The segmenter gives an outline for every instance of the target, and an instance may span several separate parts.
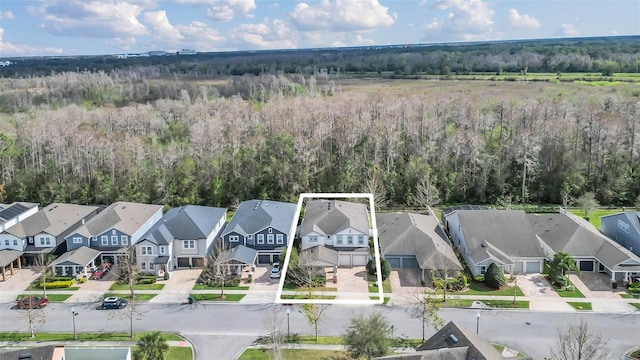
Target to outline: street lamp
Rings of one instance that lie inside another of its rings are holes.
[[[479,324],[480,316],[480,312],[477,312],[476,317],[476,334],[480,333],[479,332]]]
[[[290,337],[290,308],[288,307],[286,308],[287,320],[287,339],[291,338]]]
[[[72,307],[72,314],[73,326],[74,340],[77,340],[77,335],[75,322],[75,318],[79,313],[75,311],[75,309],[76,308]]]

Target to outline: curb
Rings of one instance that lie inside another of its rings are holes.
[[[189,343],[192,350],[192,360],[196,360],[197,358],[197,349],[194,343],[186,336],[180,333],[173,333],[183,338],[185,341]]]

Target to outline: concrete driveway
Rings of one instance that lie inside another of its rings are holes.
[[[249,286],[249,290],[266,291],[277,291],[279,285],[280,279],[271,279],[270,276],[271,270],[271,266],[259,266],[254,269],[253,275],[253,279]]]
[[[525,275],[518,275],[517,278],[518,279],[517,284],[522,290],[524,295],[528,297],[553,298],[561,298],[546,278],[541,274],[527,274]]]
[[[583,272],[578,275],[574,274],[569,274],[569,278],[576,288],[580,290],[584,294],[586,298],[611,298],[620,299],[618,293],[624,292],[624,289],[619,289],[613,290],[610,285],[610,278],[605,274],[590,272]]]
[[[160,293],[150,300],[149,302],[166,303],[183,303],[187,301],[189,295],[203,269],[186,269],[182,270],[176,270],[172,272],[169,280],[156,282],[165,285]]]
[[[35,272],[30,268],[24,268],[20,270],[15,270],[14,275],[9,277],[6,281],[0,282],[0,303],[15,302],[16,296],[26,289],[32,282],[36,280],[39,275],[40,274]]]

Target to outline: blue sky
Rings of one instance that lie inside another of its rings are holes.
[[[155,50],[173,51],[186,48],[202,51],[247,50],[445,42],[586,36],[640,35],[640,0],[591,1],[587,0],[314,0],[298,1],[226,0],[0,0],[0,56],[99,54],[134,53]]]

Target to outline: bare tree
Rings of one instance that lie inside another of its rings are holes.
[[[444,320],[440,317],[438,313],[443,302],[436,298],[435,294],[425,291],[420,293],[416,293],[413,297],[412,302],[409,309],[410,315],[413,318],[420,319],[422,324],[422,340],[425,341],[425,326],[428,325],[437,330],[443,326],[444,326]]]
[[[302,305],[302,309],[300,310],[306,317],[310,325],[314,327],[316,341],[318,341],[318,328],[323,316],[324,312],[328,309],[328,305],[324,304],[312,304],[308,303]]]
[[[41,273],[40,278],[43,284],[43,297],[47,299],[47,292],[46,288],[47,284],[47,279],[48,281],[50,275],[53,275],[51,269],[51,263],[55,260],[55,256],[50,254],[46,254],[40,253],[35,259],[35,266]]]
[[[127,311],[112,313],[118,315],[122,318],[128,318],[130,323],[130,338],[134,339],[134,332],[133,330],[134,320],[139,318],[142,314],[137,307],[135,296],[135,288],[139,274],[138,267],[135,258],[135,246],[131,245],[126,250],[126,255],[118,258],[118,265],[119,277],[118,282],[126,285],[129,291]]]
[[[576,203],[580,208],[583,212],[585,218],[589,218],[590,213],[599,206],[598,202],[595,198],[594,192],[586,192],[576,200]]]
[[[558,329],[558,338],[555,346],[552,350],[551,360],[596,360],[609,358],[609,354],[610,350],[606,341],[601,336],[590,332],[586,321],[582,320],[579,324],[572,324],[564,331]]]
[[[314,263],[310,251],[303,250],[298,256],[297,250],[293,247],[287,268],[286,277],[286,281],[295,285],[304,287],[307,289],[309,298],[313,298],[313,289],[318,287],[318,278],[325,275],[323,268]]]
[[[284,332],[281,327],[283,323],[283,319],[280,307],[273,304],[267,311],[264,319],[267,330],[267,339],[271,346],[272,354],[271,358],[274,360],[282,360],[283,358]]]
[[[27,309],[25,309],[23,318],[27,322],[30,333],[30,337],[33,338],[35,337],[35,329],[40,326],[44,325],[46,322],[46,312],[45,308],[36,308],[31,300]],[[29,299],[33,299],[33,297],[29,297]]]
[[[231,261],[228,246],[225,246],[224,240],[222,239],[218,241],[209,255],[207,264],[203,270],[201,277],[209,284],[212,280],[216,280],[215,284],[219,284],[221,289],[220,298],[222,299],[226,298],[224,292],[226,279],[232,274],[231,267],[232,265],[226,262]]]
[[[441,201],[440,194],[437,188],[433,182],[429,173],[427,177],[421,179],[416,188],[416,192],[413,196],[415,202],[422,207],[427,208]]]
[[[379,170],[371,170],[368,175],[366,183],[364,185],[364,192],[373,194],[374,199],[374,203],[377,208],[385,208],[388,204],[389,201],[388,192],[382,179]]]

